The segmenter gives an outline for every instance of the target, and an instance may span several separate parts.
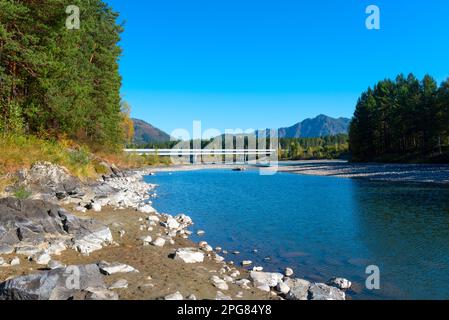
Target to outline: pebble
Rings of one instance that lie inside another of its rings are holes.
[[[286,268],[284,274],[286,277],[290,277],[294,275],[294,271],[290,268]]]
[[[249,260],[245,260],[241,262],[242,266],[248,266],[252,265],[253,262]]]
[[[163,247],[165,244],[166,240],[160,237],[157,238],[157,239],[152,242],[152,246],[153,245],[157,247]]]
[[[163,299],[168,300],[177,301],[184,300],[184,299],[181,293],[180,292],[176,292],[176,293],[165,296],[165,298]]]

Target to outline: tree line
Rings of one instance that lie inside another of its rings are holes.
[[[354,161],[405,161],[409,162],[424,161],[445,162],[449,161],[449,79],[439,85],[431,76],[426,75],[421,81],[411,74],[406,77],[400,75],[394,80],[387,79],[380,82],[362,94],[358,101],[352,122],[350,126],[350,150]]]
[[[122,50],[118,45],[123,27],[117,23],[118,14],[101,0],[73,0],[69,3],[80,8],[81,29],[69,30],[66,26],[67,15],[66,11],[67,1],[59,0],[1,0],[0,6],[0,131],[2,135],[30,134],[45,138],[57,138],[64,137],[92,145],[115,148],[121,145],[130,135],[129,111],[122,112],[120,94],[121,80],[118,63]]]
[[[279,142],[279,156],[280,160],[296,160],[329,159],[336,159],[348,157],[348,135],[344,134],[338,134],[340,135],[311,138],[281,138]]]

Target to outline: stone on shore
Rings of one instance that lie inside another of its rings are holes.
[[[273,288],[277,286],[279,282],[283,280],[283,275],[279,273],[273,273],[263,272],[251,271],[250,273],[250,277],[254,283],[255,287],[261,287],[268,286],[269,288]]]
[[[339,289],[335,287],[332,287],[322,283],[316,283],[318,284],[313,284],[309,289],[309,299],[312,300],[345,300],[346,296],[344,292]]]
[[[177,250],[176,250],[174,259],[177,260],[184,261],[182,262],[190,264],[197,263],[202,263],[204,260],[204,253],[203,253],[198,250],[194,248],[181,248]]]
[[[98,290],[106,290],[101,274],[97,265],[87,265],[83,266],[73,266],[63,269],[59,269],[41,272],[41,273],[23,276],[8,280],[0,284],[0,300],[68,300],[79,294],[83,291],[92,293]],[[74,283],[69,281],[75,274],[79,280]],[[94,296],[91,298],[96,299],[105,298],[107,297]]]
[[[216,295],[216,296],[215,300],[218,301],[230,301],[233,299],[229,296],[227,296],[220,291],[218,291]]]
[[[42,265],[46,265],[51,261],[51,257],[49,254],[45,253],[39,253],[31,258],[31,260],[37,264]]]
[[[53,261],[50,261],[47,265],[47,267],[51,270],[62,268],[66,268],[66,265],[59,261],[51,260]]]
[[[221,290],[225,291],[229,290],[229,288],[225,280],[221,279],[217,276],[213,276],[211,279],[212,282],[215,287]]]
[[[114,283],[108,288],[109,290],[120,289],[124,289],[128,288],[128,281],[124,279],[120,279]]]
[[[176,293],[165,296],[164,300],[179,301],[184,300],[184,299],[181,293],[180,292],[176,292]]]
[[[294,273],[293,269],[289,268],[286,268],[284,272],[284,274],[286,277],[290,277],[294,275]]]
[[[137,208],[137,212],[138,211],[142,213],[149,214],[156,213],[156,210],[151,206],[147,204],[142,206],[141,206]]]
[[[327,284],[327,285],[335,287],[341,290],[347,290],[351,288],[352,284],[350,281],[344,278],[332,278]]]
[[[290,287],[282,281],[280,281],[277,286],[276,288],[278,292],[279,292],[285,295],[289,293],[290,291]]]
[[[153,244],[151,245],[158,247],[163,247],[165,244],[166,240],[160,237],[159,237],[151,243]]]
[[[287,300],[307,300],[308,298],[308,294],[311,283],[308,281],[301,279],[287,279],[284,283],[290,289],[286,297]]]
[[[112,263],[102,262],[98,264],[98,266],[101,272],[102,273],[106,275],[111,275],[119,273],[136,273],[140,272],[133,267],[122,263]]]
[[[21,264],[19,263],[21,263],[19,258],[17,257],[15,257],[11,260],[10,265],[11,266],[17,266]]]

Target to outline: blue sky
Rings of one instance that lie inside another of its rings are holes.
[[[445,0],[308,0],[106,0],[126,22],[121,44],[124,50],[120,65],[123,82],[122,95],[133,107],[133,116],[145,120],[170,133],[177,128],[191,129],[193,120],[201,120],[203,128],[216,128],[220,130],[239,128],[246,129],[274,128],[291,125],[306,118],[322,114],[351,117],[356,101],[361,92],[381,79],[411,72],[421,77],[426,73],[432,74],[439,82],[449,77],[449,1]],[[365,8],[373,3],[381,9],[381,30],[367,30],[365,26]]]

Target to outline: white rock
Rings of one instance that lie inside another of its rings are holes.
[[[286,268],[284,272],[284,273],[286,277],[290,277],[294,275],[294,271],[290,268]]]
[[[150,216],[146,219],[149,221],[155,222],[156,223],[160,222],[160,221],[159,217],[155,216]]]
[[[147,214],[155,213],[157,211],[154,208],[147,204],[142,206],[141,206],[136,209],[140,212]]]
[[[180,223],[175,219],[171,217],[168,218],[166,223],[168,228],[171,229],[178,230],[180,227]]]
[[[51,260],[51,256],[49,254],[45,253],[41,253],[41,254],[36,255],[32,257],[32,261],[40,265],[47,265]]]
[[[233,271],[232,272],[230,275],[231,277],[235,278],[239,276],[240,276],[240,272],[237,270]]]
[[[186,299],[187,300],[193,301],[197,300],[196,296],[193,294],[189,295]]]
[[[40,248],[36,247],[29,246],[26,246],[22,247],[16,248],[16,254],[30,256],[37,254],[43,251]]]
[[[109,290],[120,289],[124,289],[128,288],[128,281],[124,279],[121,279],[112,284],[109,288]]]
[[[252,265],[253,262],[249,260],[246,260],[241,263],[243,267],[244,266],[248,266]]]
[[[236,280],[236,284],[242,288],[246,290],[249,290],[250,289],[249,285],[251,282],[250,280],[246,279],[242,279],[237,281]]]
[[[221,290],[226,291],[229,289],[229,288],[225,280],[221,279],[217,276],[213,276],[211,279],[212,282],[214,286]]]
[[[152,246],[153,245],[157,247],[163,247],[165,244],[166,240],[160,237],[157,238],[157,239],[152,242]]]
[[[152,237],[150,236],[144,236],[146,237],[142,237],[141,240],[142,240],[144,245],[150,245],[152,241]]]
[[[257,267],[253,267],[253,271],[257,271],[260,272],[264,270],[264,268],[260,266],[255,266]]]
[[[97,203],[93,203],[92,206],[92,210],[95,212],[100,212],[102,211],[102,207],[101,204]]]
[[[118,273],[137,273],[140,272],[131,266],[125,264],[119,263],[115,263],[111,264],[107,263],[100,263],[99,266],[100,270],[103,274],[110,275]]]
[[[222,300],[223,301],[229,300],[228,301],[233,299],[229,296],[226,296],[226,295],[219,291],[218,291],[216,295],[216,300],[218,301]]]
[[[175,251],[175,260],[179,260],[189,264],[196,263],[202,263],[204,260],[204,253],[201,252],[194,248],[181,248]]]
[[[344,278],[332,278],[327,284],[331,286],[336,287],[339,289],[343,290],[347,290],[351,288],[352,284],[351,281],[348,280]]]
[[[63,243],[65,242],[54,242],[53,244],[52,242],[46,250],[45,249],[46,253],[47,253],[51,255],[59,255],[66,250],[67,250],[67,246]]]
[[[58,261],[51,260],[53,261],[50,261],[47,265],[48,268],[52,270],[61,268],[65,268],[66,266],[66,265]]]
[[[262,291],[266,292],[270,292],[271,290],[270,286],[269,286],[266,284],[260,284],[256,285],[256,288]]]
[[[168,295],[163,299],[168,300],[177,301],[184,300],[184,299],[181,293],[180,292],[176,292],[176,293],[169,295]]]
[[[15,257],[11,260],[10,265],[11,266],[15,266],[20,265],[20,259],[17,257]]]
[[[86,213],[87,211],[88,210],[84,207],[82,206],[78,206],[75,208],[75,212],[76,211],[83,213]]]
[[[216,253],[214,260],[219,263],[223,262],[225,259],[225,258],[217,254]]]
[[[0,267],[9,266],[4,259],[5,258],[0,257]]]
[[[250,273],[250,277],[253,281],[256,287],[267,285],[269,287],[273,288],[277,286],[279,282],[283,280],[283,275],[279,273],[275,273],[261,272],[251,271]]]
[[[205,235],[206,232],[203,230],[198,230],[197,233],[198,236],[202,236]]]
[[[110,229],[106,227],[99,230],[95,232],[90,233],[82,238],[74,240],[74,248],[79,252],[84,255],[88,255],[93,252],[102,249],[106,245],[113,243],[113,238]]]
[[[277,286],[276,288],[278,292],[282,293],[283,294],[288,294],[290,291],[290,289],[284,282],[280,281]]]

